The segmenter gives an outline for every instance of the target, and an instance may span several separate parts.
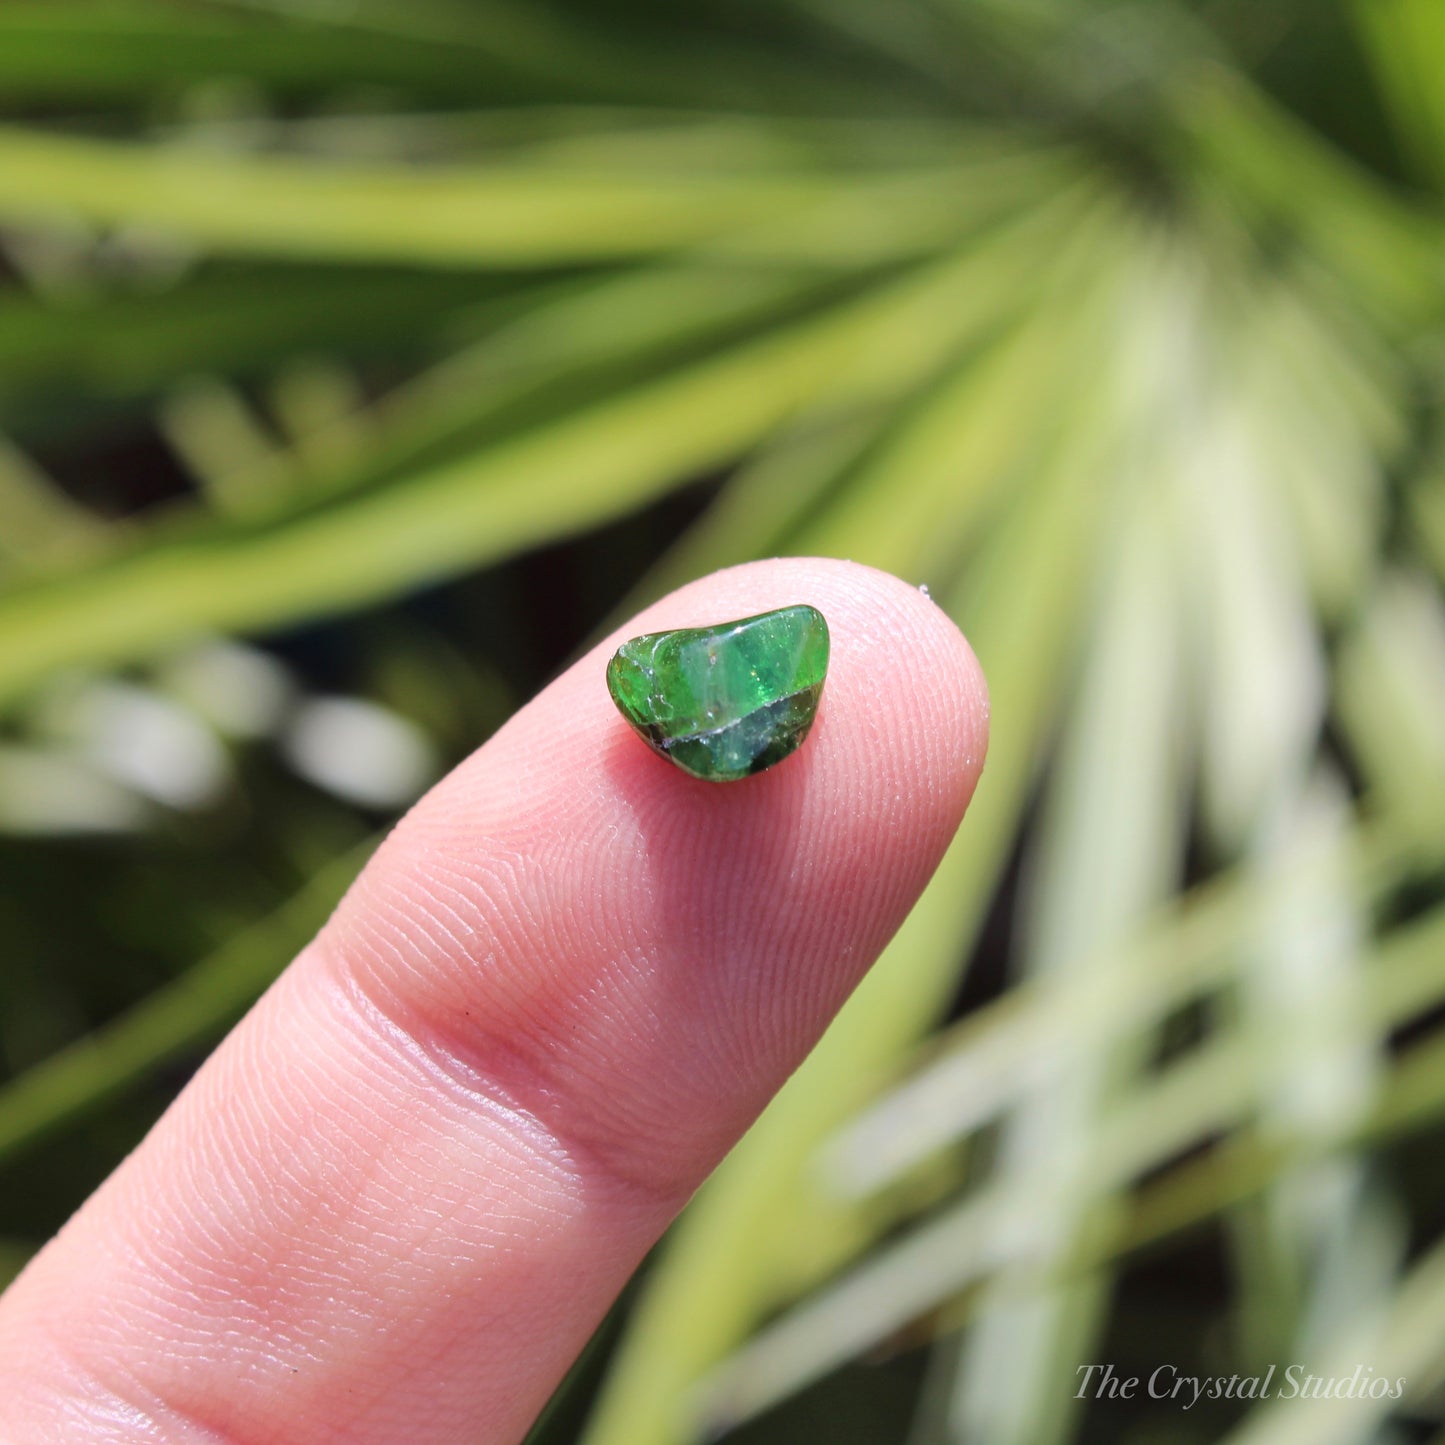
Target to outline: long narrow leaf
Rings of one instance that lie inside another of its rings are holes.
[[[735,173],[677,166],[657,174],[527,164],[525,156],[478,167],[440,163],[424,167],[373,164],[83,139],[10,127],[0,129],[0,217],[17,221],[78,220],[97,226],[143,223],[218,252],[460,267],[533,267],[654,255],[701,246],[743,255],[853,261],[859,256],[921,255],[952,239],[979,196],[1010,181],[1007,166],[995,161],[873,174]]]
[[[109,1025],[57,1053],[0,1088],[0,1161],[6,1161],[62,1124],[88,1113],[181,1055],[207,1047],[253,1001],[322,924],[376,845],[373,839],[324,868],[275,914],[243,931]]]
[[[271,525],[217,527],[168,540],[86,574],[0,597],[0,699],[60,666],[140,657],[199,629],[252,629],[380,598],[616,516],[700,472],[735,458],[826,390],[842,407],[885,394],[930,366],[956,342],[955,311],[970,293],[975,274],[968,259],[951,259],[880,291],[704,361],[547,426],[390,486]],[[840,355],[857,359],[840,370]]]

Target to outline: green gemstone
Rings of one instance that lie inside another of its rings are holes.
[[[624,717],[653,749],[695,777],[711,781],[733,781],[764,770],[788,756],[803,742],[813,722],[828,666],[829,632],[823,615],[810,605],[795,605],[710,627],[647,634],[625,642],[608,662],[607,687]]]

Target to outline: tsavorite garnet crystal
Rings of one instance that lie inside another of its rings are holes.
[[[624,643],[607,667],[608,688],[621,713],[651,747],[690,774],[709,781],[734,781],[764,770],[785,758],[803,742],[813,721],[829,663],[829,632],[823,615],[810,605],[795,605],[710,627],[645,634]]]

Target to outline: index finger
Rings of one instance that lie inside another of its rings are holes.
[[[676,592],[582,659],[415,807],[385,843],[326,928],[213,1056],[142,1146],[20,1278],[0,1307],[0,1435],[12,1440],[196,1440],[500,1445],[520,1438],[632,1269],[706,1174],[802,1058],[912,906],[960,821],[983,761],[988,704],[968,644],[931,601],[895,578],[850,563],[790,558],[731,569]],[[711,623],[799,601],[821,608],[832,627],[832,661],[819,715],[805,747],[775,769],[734,785],[697,781],[647,751],[616,712],[602,682],[607,655],[630,632]]]

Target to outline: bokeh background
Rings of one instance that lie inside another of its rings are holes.
[[[387,822],[608,624],[679,580],[755,555],[811,551],[869,561],[926,586],[974,640],[993,688],[993,749],[975,806],[940,875],[853,1005],[637,1278],[535,1433],[547,1445],[771,1444],[1038,1445],[1069,1441],[1404,1442],[1435,1431],[1445,1333],[1445,466],[1445,8],[1435,0],[693,0],[4,0],[0,28],[0,1272],[10,1275],[135,1143],[221,1033],[324,917]],[[1406,1378],[1403,1400],[1079,1401],[1077,1366],[1100,1360],[1124,1374],[1259,1375],[1269,1366]]]

